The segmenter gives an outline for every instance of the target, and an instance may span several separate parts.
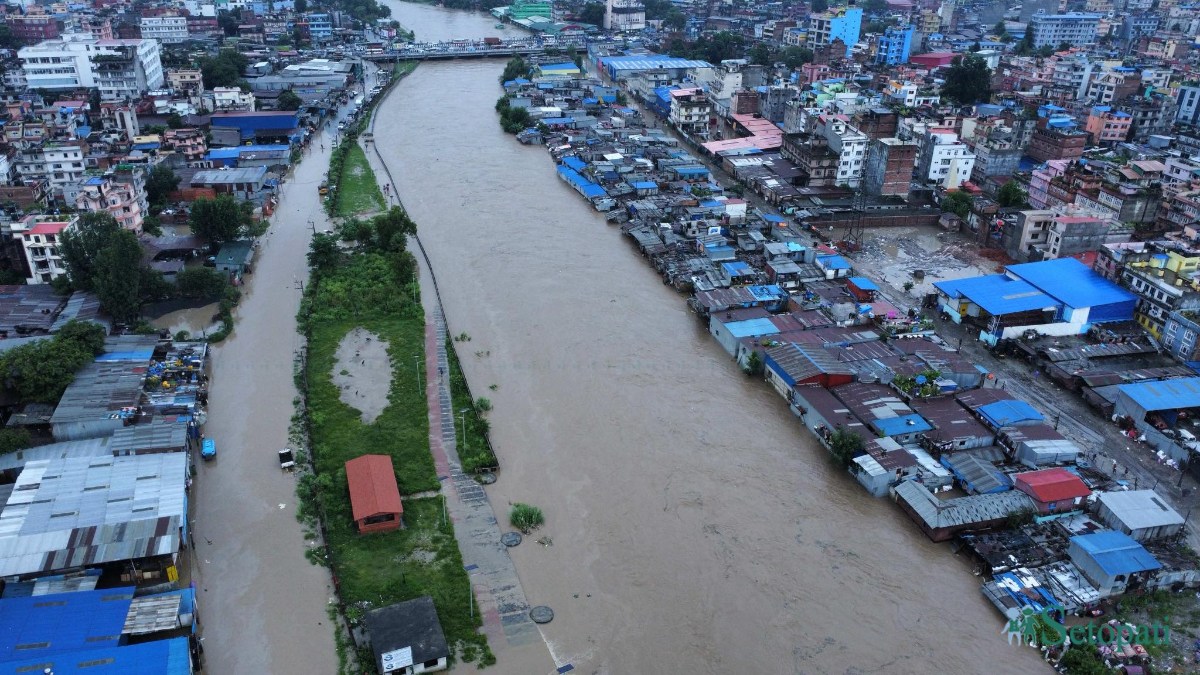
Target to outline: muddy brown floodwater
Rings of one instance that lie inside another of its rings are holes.
[[[527,501],[543,508],[553,546],[523,545],[511,550],[529,602],[553,606],[556,619],[542,629],[556,662],[589,673],[1009,673],[1045,671],[1035,651],[1007,646],[1000,616],[981,596],[978,577],[946,547],[931,544],[890,501],[872,499],[828,458],[768,386],[743,376],[686,308],[685,299],[665,286],[622,237],[558,180],[544,148],[521,146],[500,131],[493,108],[503,60],[423,63],[382,107],[376,131],[401,197],[417,223],[439,280],[451,331],[471,335],[463,367],[479,391],[493,385],[492,436],[504,471],[488,492],[499,514],[508,502]],[[389,1],[394,17],[424,40],[493,35],[490,17]],[[499,649],[497,672],[512,673]]]

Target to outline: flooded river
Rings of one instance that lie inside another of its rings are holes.
[[[417,222],[439,280],[451,331],[472,336],[463,353],[465,368],[477,391],[495,384],[491,429],[504,472],[489,492],[498,514],[518,500],[544,508],[551,547],[527,543],[511,551],[529,601],[552,606],[557,617],[542,630],[557,664],[595,673],[808,673],[1041,672],[1036,653],[1006,644],[999,614],[985,602],[965,562],[929,542],[890,501],[872,499],[845,473],[836,469],[768,386],[743,376],[685,307],[685,299],[662,284],[622,237],[558,179],[544,148],[521,146],[500,131],[494,111],[502,60],[423,63],[384,105],[375,129],[402,198]],[[395,17],[422,40],[497,35],[491,17],[390,1]],[[502,644],[497,672],[506,670]]]

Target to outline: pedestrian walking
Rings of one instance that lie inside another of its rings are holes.
[[[1114,475],[1117,469],[1117,462],[1114,458],[1112,461],[1112,470],[1111,470]]]

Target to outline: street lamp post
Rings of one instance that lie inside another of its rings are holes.
[[[421,392],[420,358],[422,358],[418,355],[413,356],[415,367],[417,380],[417,390],[419,396]]]
[[[466,450],[467,448],[467,440],[465,424],[465,415],[469,410],[468,408],[464,408],[459,411],[459,417],[461,421],[462,425],[462,429],[463,449]]]

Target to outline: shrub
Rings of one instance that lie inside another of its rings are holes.
[[[510,522],[513,527],[519,530],[523,533],[528,534],[533,530],[544,524],[544,515],[540,508],[530,505],[522,503],[517,503],[513,505],[510,514]]]
[[[492,405],[491,401],[487,398],[483,397],[479,397],[475,402],[475,406],[477,410],[483,412],[487,412],[492,410]]]

